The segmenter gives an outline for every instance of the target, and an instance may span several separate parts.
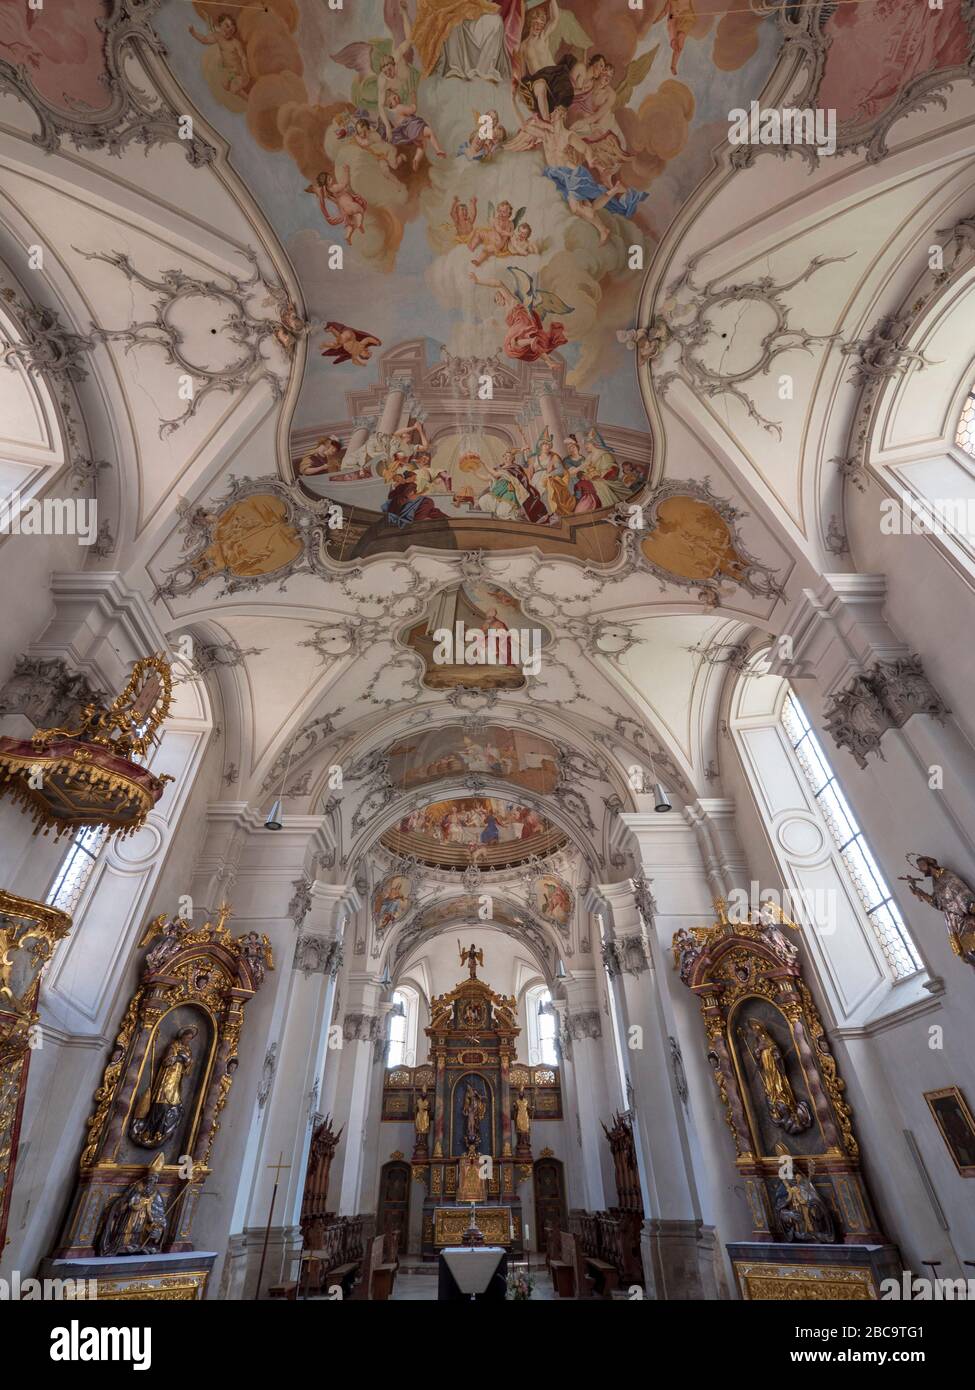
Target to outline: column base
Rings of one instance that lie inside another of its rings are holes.
[[[644,1269],[646,1298],[660,1300],[716,1300],[729,1298],[721,1250],[714,1229],[699,1222],[655,1219],[644,1223],[641,1233],[641,1251]]]
[[[221,1284],[221,1292],[225,1298],[247,1301],[267,1297],[270,1286],[296,1281],[302,1242],[300,1226],[272,1227],[267,1235],[267,1246],[258,1294],[257,1284],[266,1232],[264,1228],[246,1228],[243,1233],[232,1236],[228,1245],[224,1277]]]

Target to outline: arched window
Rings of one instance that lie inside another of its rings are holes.
[[[526,994],[526,1016],[528,1036],[529,1065],[542,1065],[557,1066],[559,1062],[557,1039],[557,1016],[549,988],[543,984],[529,989]]]
[[[393,992],[388,1028],[387,1067],[415,1066],[415,1058],[418,1012],[418,994],[412,987],[404,985]]]
[[[895,897],[799,699],[782,677],[768,673],[760,655],[738,680],[732,693],[729,723],[745,783],[765,837],[765,849],[774,859],[778,880],[751,883],[746,911],[752,911],[768,898],[779,903],[789,918],[803,926],[803,940],[837,1027],[870,1024],[931,999],[926,965]]]
[[[814,733],[796,696],[790,688],[782,705],[781,719],[796,757],[832,836],[895,979],[905,979],[921,970],[923,964],[886,881],[869,848],[819,740]]]

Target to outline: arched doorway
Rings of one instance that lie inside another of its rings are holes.
[[[401,1255],[407,1252],[411,1172],[409,1164],[404,1161],[394,1160],[386,1163],[381,1169],[377,1234],[398,1234],[398,1250]]]
[[[549,1155],[534,1161],[534,1187],[536,1238],[539,1251],[543,1254],[547,1253],[548,1233],[549,1229],[557,1231],[567,1228],[567,1213],[565,1199],[564,1170],[562,1162]]]

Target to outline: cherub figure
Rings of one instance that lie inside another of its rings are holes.
[[[512,203],[503,199],[495,209],[489,204],[489,225],[476,228],[468,243],[469,250],[478,252],[472,263],[476,267],[480,267],[489,258],[506,254],[510,242],[525,212],[524,206],[514,215]]]
[[[202,34],[192,25],[188,26],[189,32],[196,41],[206,46],[216,45],[223,76],[222,84],[225,90],[236,96],[246,96],[252,84],[252,79],[248,68],[246,51],[240,37],[235,18],[230,14],[225,12],[218,15],[215,26],[209,34]]]
[[[330,175],[325,172],[319,173],[314,184],[306,186],[305,192],[314,194],[318,199],[322,214],[330,226],[344,226],[346,230],[346,240],[349,246],[356,231],[364,233],[364,218],[367,207],[365,200],[351,188],[351,170],[345,165],[341,177],[337,174]],[[329,200],[334,203],[339,215],[333,218],[328,211]]]
[[[354,143],[381,163],[385,163],[391,171],[397,169],[406,157],[399,152],[376,131],[365,118],[359,118],[353,123],[349,134]]]
[[[458,243],[467,243],[476,230],[477,198],[472,196],[469,205],[461,201],[459,197],[455,196],[452,203],[450,214]]]
[[[536,255],[540,253],[540,244],[532,240],[532,226],[526,222],[522,222],[516,229],[508,248],[508,255],[519,256]]]
[[[507,131],[500,119],[499,113],[495,108],[483,114],[474,109],[475,125],[468,139],[458,152],[475,161],[489,161],[496,151],[502,147],[507,138]]]
[[[371,359],[371,348],[381,345],[382,340],[370,333],[352,328],[338,321],[328,321],[324,327],[332,334],[332,341],[323,345],[321,349],[321,355],[328,357],[337,365],[351,360],[357,366],[363,366]]]

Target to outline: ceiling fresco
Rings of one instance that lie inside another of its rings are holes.
[[[500,777],[539,795],[550,795],[559,783],[558,750],[552,741],[530,730],[489,724],[473,733],[460,726],[453,725],[406,737],[388,749],[388,775],[394,786],[401,790],[408,790],[443,778],[467,775]]]
[[[519,803],[491,797],[468,797],[437,802],[412,811],[381,837],[382,846],[404,858],[414,858],[425,864],[446,869],[463,869],[472,864],[484,869],[510,868],[561,849],[566,843],[566,836],[537,811]]]
[[[274,224],[296,267],[311,323],[304,381],[291,432],[294,467],[305,491],[339,501],[353,526],[345,559],[416,543],[448,549],[562,543],[589,558],[610,559],[616,548],[606,517],[647,485],[653,462],[633,359],[616,335],[631,326],[636,298],[655,246],[682,203],[711,167],[711,151],[727,132],[727,110],[763,89],[781,46],[776,19],[724,6],[700,16],[691,3],[636,11],[601,0],[366,0],[338,11],[310,0],[269,0],[260,6],[164,5],[156,19],[171,64],[192,99],[231,143],[231,161]]]

